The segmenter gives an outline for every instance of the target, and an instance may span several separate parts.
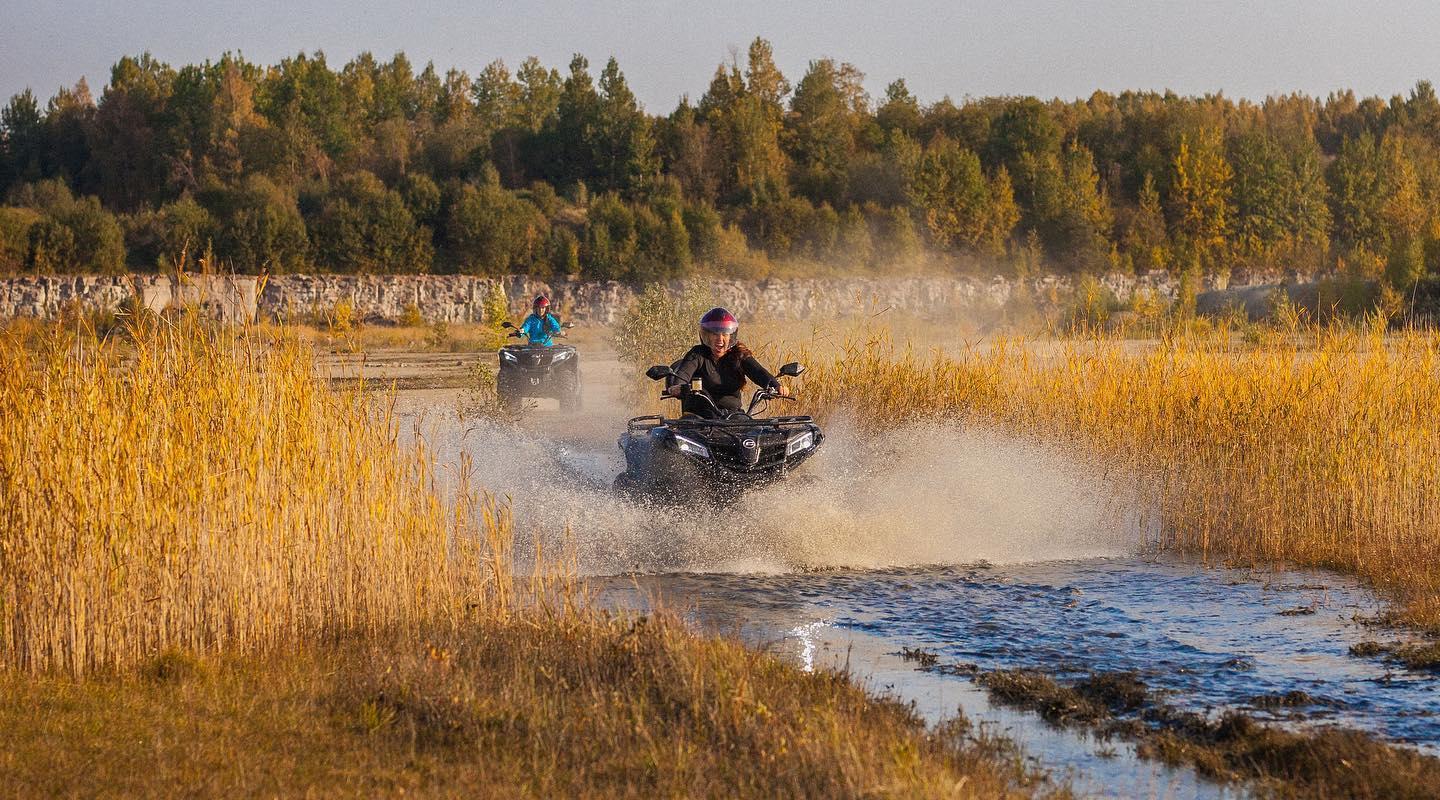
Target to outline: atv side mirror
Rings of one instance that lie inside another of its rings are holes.
[[[793,377],[801,374],[805,371],[805,367],[797,362],[791,362],[782,366],[779,371],[780,376],[789,376]]]
[[[501,322],[501,327],[505,329],[512,329],[515,327],[510,321],[506,320]]]
[[[645,373],[648,378],[652,380],[659,380],[675,376],[672,367],[664,365],[657,365],[649,368]]]

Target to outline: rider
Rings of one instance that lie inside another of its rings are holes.
[[[692,348],[672,366],[676,376],[666,393],[682,397],[682,412],[704,416],[714,416],[714,411],[703,401],[682,393],[696,378],[722,412],[741,410],[741,393],[747,377],[763,388],[784,396],[789,396],[789,390],[760,364],[749,348],[737,341],[738,321],[727,309],[716,307],[705,313],[699,323],[700,344]]]
[[[532,304],[532,313],[526,318],[518,329],[520,333],[528,337],[530,344],[548,347],[553,346],[553,335],[559,333],[562,327],[558,318],[549,313],[550,300],[542,294],[535,297]]]

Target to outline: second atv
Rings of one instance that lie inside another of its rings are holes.
[[[524,344],[511,344],[500,348],[496,389],[502,407],[517,411],[523,399],[545,397],[557,399],[562,411],[578,411],[581,407],[581,395],[578,352],[575,347],[567,344],[544,345]],[[501,326],[511,330],[510,337],[519,338],[523,335],[507,320]],[[563,329],[571,329],[572,323],[564,323]]]

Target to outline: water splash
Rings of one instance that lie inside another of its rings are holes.
[[[426,436],[443,462],[469,451],[475,465],[474,482],[513,500],[518,528],[547,552],[570,552],[583,574],[599,575],[626,572],[788,572],[835,568],[873,568],[978,562],[1011,563],[1122,554],[1140,543],[1139,523],[1102,476],[1051,448],[980,428],[922,423],[876,437],[842,421],[830,425],[822,450],[786,482],[752,492],[731,508],[673,507],[633,502],[612,492],[609,485],[625,464],[613,440],[559,439],[503,421],[453,418],[428,426]]]

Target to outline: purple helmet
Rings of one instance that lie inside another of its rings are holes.
[[[705,313],[700,320],[700,329],[713,333],[720,333],[734,335],[738,332],[738,321],[734,315],[724,308],[716,307]]]

